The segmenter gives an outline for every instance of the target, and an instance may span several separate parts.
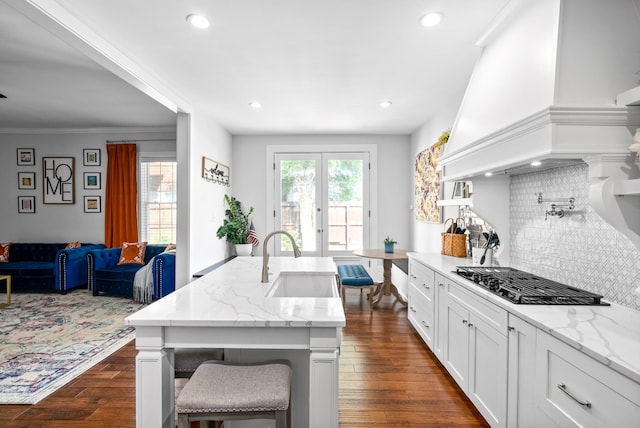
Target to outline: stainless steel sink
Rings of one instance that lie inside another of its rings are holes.
[[[334,298],[339,297],[336,279],[334,274],[324,273],[294,272],[281,272],[266,293],[266,297],[289,297],[312,298]]]

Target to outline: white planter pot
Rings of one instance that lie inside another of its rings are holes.
[[[252,251],[253,245],[251,244],[235,244],[236,255],[239,256],[250,256]]]

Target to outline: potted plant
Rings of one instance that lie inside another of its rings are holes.
[[[387,236],[384,241],[384,249],[385,253],[393,253],[394,251],[394,245],[397,244],[397,241],[396,241],[388,236]]]
[[[243,255],[251,255],[252,244],[247,242],[250,229],[250,217],[253,212],[253,207],[251,207],[245,212],[240,201],[233,197],[225,195],[225,200],[227,203],[228,207],[225,211],[226,219],[224,219],[223,225],[218,228],[216,235],[219,239],[224,237],[228,243],[235,244],[236,253],[238,256]]]

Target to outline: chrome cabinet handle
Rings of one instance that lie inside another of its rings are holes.
[[[465,319],[463,319],[462,322],[463,324],[467,324],[469,322]]]
[[[430,289],[430,286],[424,283],[422,284],[423,288],[424,288],[428,290]]]
[[[411,305],[410,310],[415,313],[417,312],[416,309],[414,309],[413,305],[412,307]]]
[[[558,388],[576,402],[580,405],[584,407],[591,408],[592,404],[588,401],[582,401],[580,400],[567,390],[566,385],[562,382],[557,385]]]
[[[508,331],[514,331],[515,329],[515,327],[511,326],[506,327],[508,328]]]
[[[468,327],[470,328],[474,326],[473,325],[472,323],[468,323]]]
[[[438,283],[439,286],[442,287],[444,286],[444,283]]]
[[[412,274],[411,273],[411,278],[414,279],[418,278],[417,277],[416,275]]]
[[[424,325],[422,326],[425,326],[426,328],[430,328],[429,324],[427,324],[424,320],[420,322]]]

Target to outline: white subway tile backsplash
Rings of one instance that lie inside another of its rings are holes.
[[[640,284],[640,251],[625,237],[600,218],[589,205],[588,198],[589,181],[587,164],[583,164],[512,177],[510,188],[511,243],[511,266],[554,280],[601,294],[609,301],[640,310],[640,298],[633,293]],[[545,212],[548,208],[549,203],[537,204],[537,195],[540,191],[546,199],[575,197],[575,210],[568,211],[564,218],[550,217],[545,221]]]

